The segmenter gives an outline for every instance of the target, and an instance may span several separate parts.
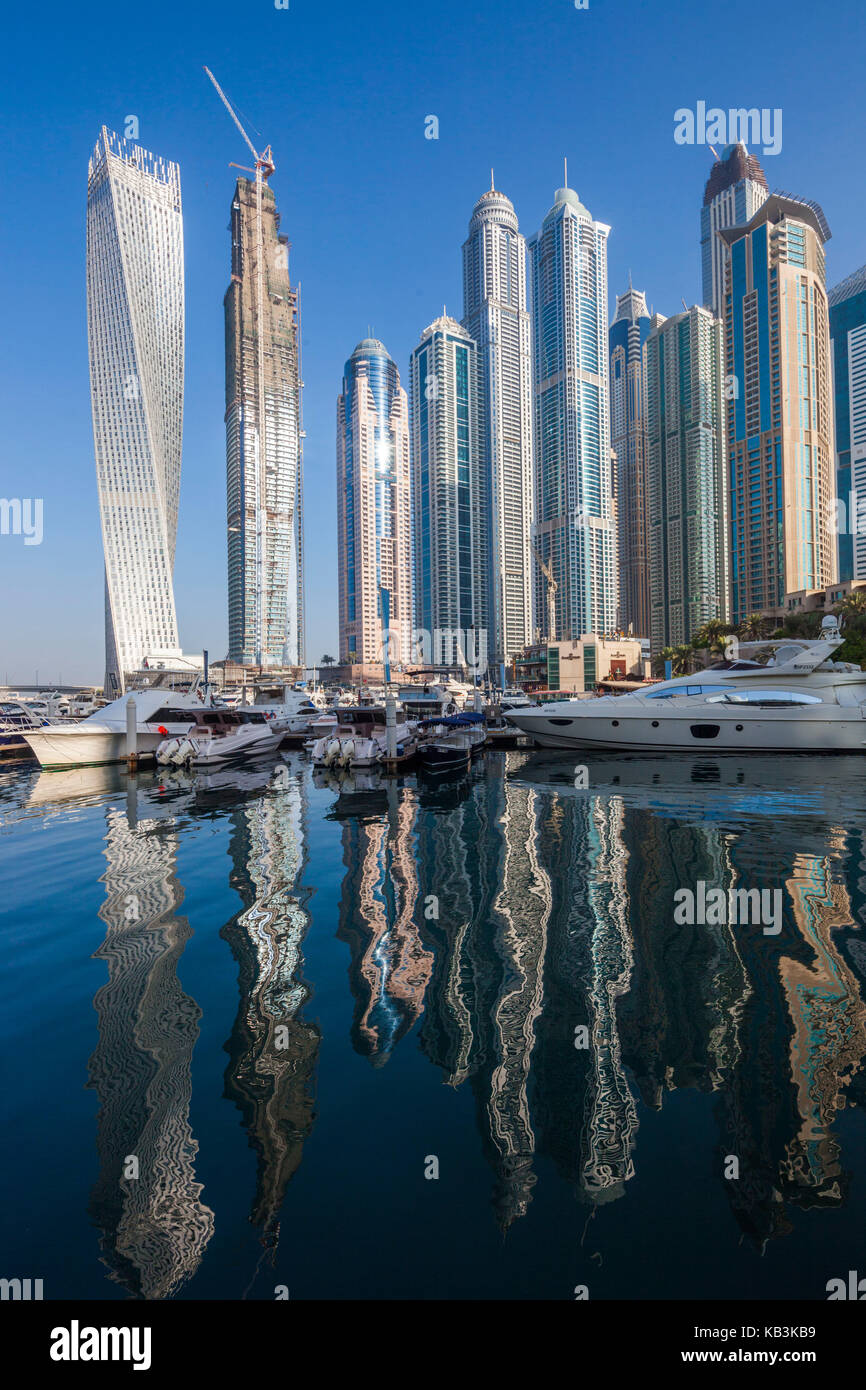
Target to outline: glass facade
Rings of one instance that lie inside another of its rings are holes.
[[[87,316],[94,445],[105,562],[106,693],[122,693],[127,674],[138,671],[148,653],[179,649],[173,584],[182,448],[184,360],[183,238],[179,166],[162,160],[103,128],[89,163],[87,213]]]
[[[412,533],[408,402],[395,364],[379,340],[363,339],[346,364],[337,413],[337,462],[340,661],[355,663],[382,663],[387,653],[393,663],[409,660],[413,610],[412,587]],[[382,601],[387,592],[387,612]]]
[[[534,331],[535,445],[535,507],[534,546],[556,580],[556,629],[548,638],[575,639],[587,632],[610,633],[616,628],[618,582],[608,410],[607,246],[608,227],[595,221],[571,189],[560,189],[539,233],[529,240]],[[535,614],[547,614],[547,581],[540,565],[535,566]]]
[[[829,317],[833,370],[836,447],[836,477],[837,495],[841,505],[837,517],[838,577],[842,580],[866,580],[866,266],[862,268],[828,293]]]

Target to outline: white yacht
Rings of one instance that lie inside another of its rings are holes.
[[[131,697],[136,707],[137,729],[137,753],[146,755],[155,753],[157,747],[166,736],[186,734],[195,722],[195,712],[202,709],[202,701],[197,695],[158,687],[128,692],[81,721],[49,723],[38,729],[21,731],[34,755],[43,767],[50,768],[78,766],[122,761],[126,755],[127,702]]]
[[[639,751],[713,749],[743,752],[793,752],[866,751],[866,674],[857,666],[832,660],[832,653],[844,641],[835,618],[824,618],[820,640],[785,639],[759,643],[741,643],[738,650],[766,660],[737,659],[627,694],[557,701],[529,710],[512,710],[505,717],[542,746],[569,749],[625,749]]]
[[[200,706],[194,713],[194,723],[186,733],[165,737],[156,748],[156,762],[164,766],[181,766],[210,767],[246,759],[267,752],[275,752],[279,744],[272,722],[268,720],[264,712],[247,707],[237,710],[206,708]]]
[[[371,768],[382,762],[386,755],[387,747],[386,709],[382,706],[360,706],[337,711],[339,722],[334,730],[317,739],[310,752],[314,766],[332,767]],[[396,712],[396,753],[399,758],[408,758],[417,749],[417,725],[407,720],[403,710],[398,708]]]

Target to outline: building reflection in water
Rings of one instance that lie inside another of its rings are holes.
[[[838,878],[846,844],[825,837],[826,855],[798,853],[799,830],[778,838],[778,821],[761,801],[761,769],[707,763],[595,769],[597,789],[575,790],[571,773],[508,754],[500,778],[489,773],[430,788],[419,782],[415,834],[419,899],[438,901],[438,916],[419,919],[422,942],[432,953],[420,1046],[451,1086],[471,1085],[483,1147],[494,1172],[494,1206],[503,1229],[527,1211],[532,1195],[534,1154],[547,1153],[581,1199],[595,1205],[620,1197],[636,1170],[640,1105],[660,1111],[666,1093],[687,1087],[718,1096],[717,1172],[739,1224],[758,1246],[789,1228],[784,1205],[826,1205],[844,1200],[845,1185],[834,1121],[846,1093],[862,1104],[866,1015],[857,977],[831,936],[839,926],[852,927],[850,902]],[[726,888],[784,885],[785,925],[778,938],[736,923],[680,925],[673,921],[673,891],[700,880]],[[386,828],[381,815],[346,838],[343,933],[362,941],[359,904],[369,903],[377,941],[387,934],[383,912]],[[386,992],[384,972],[357,968],[364,983],[361,1027]],[[813,808],[812,784],[790,792],[789,807]],[[758,809],[774,848],[759,844],[750,814]],[[740,1158],[740,1180],[724,1181],[724,1160],[730,1153]],[[420,1015],[424,991],[417,989],[400,1032]],[[412,867],[400,863],[401,911]],[[589,1048],[574,1045],[582,1026],[589,1032]],[[771,882],[787,860],[791,872]],[[357,961],[376,959],[372,946]]]
[[[433,961],[432,953],[422,945],[419,927],[425,909],[419,893],[415,844],[415,801],[409,790],[390,779],[382,791],[381,810],[367,788],[362,774],[342,792],[332,814],[341,824],[345,872],[340,898],[338,938],[350,947],[349,981],[355,1005],[351,1033],[354,1049],[377,1066],[382,1066],[422,1012]]]
[[[173,1295],[196,1272],[213,1231],[213,1213],[201,1200],[202,1185],[195,1180],[194,1163],[198,1147],[189,1124],[192,1052],[199,1032],[200,1008],[180,987],[176,967],[191,932],[187,920],[177,913],[184,895],[176,876],[177,832],[172,819],[138,818],[133,783],[126,813],[114,807],[107,810],[105,900],[98,914],[106,925],[106,937],[94,956],[106,963],[109,979],[94,995],[100,1040],[89,1062],[88,1086],[98,1094],[97,1146],[100,1170],[88,1210],[101,1232],[101,1255],[113,1278],[136,1297],[158,1300]],[[126,1176],[132,1169],[129,1159],[138,1161],[138,1177]]]
[[[275,1251],[279,1233],[279,1217],[288,1183],[301,1164],[304,1143],[313,1126],[315,1101],[314,1084],[321,1037],[319,1028],[303,1019],[302,1012],[311,992],[303,977],[303,944],[309,926],[308,891],[304,886],[306,805],[301,775],[281,764],[257,796],[231,812],[231,882],[245,908],[221,930],[238,965],[239,1007],[227,1048],[230,1060],[225,1073],[225,1093],[238,1107],[258,1161],[255,1192],[249,1220],[260,1229],[263,1246]]]

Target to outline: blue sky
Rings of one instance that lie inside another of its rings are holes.
[[[535,232],[562,181],[562,157],[569,160],[569,181],[596,218],[609,224],[610,305],[629,274],[659,312],[671,313],[700,298],[699,208],[711,158],[707,149],[674,143],[674,110],[695,105],[783,108],[782,152],[763,161],[769,183],[821,202],[831,226],[828,279],[832,285],[866,261],[866,193],[862,161],[864,20],[861,3],[839,0],[829,10],[797,0],[784,6],[730,0],[724,6],[597,0],[577,11],[572,0],[437,0],[436,4],[299,0],[278,11],[272,1],[48,4],[7,13],[0,69],[3,115],[2,276],[0,496],[44,498],[44,542],[25,548],[22,537],[0,536],[0,680],[100,681],[103,673],[103,570],[92,447],[86,338],[84,262],[87,160],[101,123],[120,131],[128,114],[139,117],[141,145],[180,163],[185,225],[187,336],[185,435],[175,587],[182,645],[222,657],[226,641],[223,300],[229,273],[228,219],[234,176],[228,161],[246,162],[246,149],[201,69],[206,62],[247,119],[253,139],[273,145],[277,167],[272,183],[288,237],[292,279],[302,281],[309,660],[336,651],[335,406],[345,360],[371,324],[406,376],[408,353],[442,306],[462,314],[461,249],[472,208],[495,167],[496,185],[513,199],[525,235]],[[439,116],[439,140],[424,139],[425,115]]]

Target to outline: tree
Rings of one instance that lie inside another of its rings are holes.
[[[695,633],[691,644],[693,649],[698,650],[707,649],[713,655],[722,655],[725,650],[725,638],[734,631],[732,626],[719,619],[710,619]]]
[[[665,661],[671,661],[672,676],[681,676],[689,673],[693,654],[692,648],[687,645],[679,645],[675,647],[668,646],[662,649],[657,659],[663,671]]]
[[[737,627],[736,632],[740,639],[746,641],[760,641],[764,637],[767,620],[762,614],[752,613]]]
[[[324,666],[328,666],[336,664],[335,659],[330,654],[325,654],[321,659],[320,664]]]

